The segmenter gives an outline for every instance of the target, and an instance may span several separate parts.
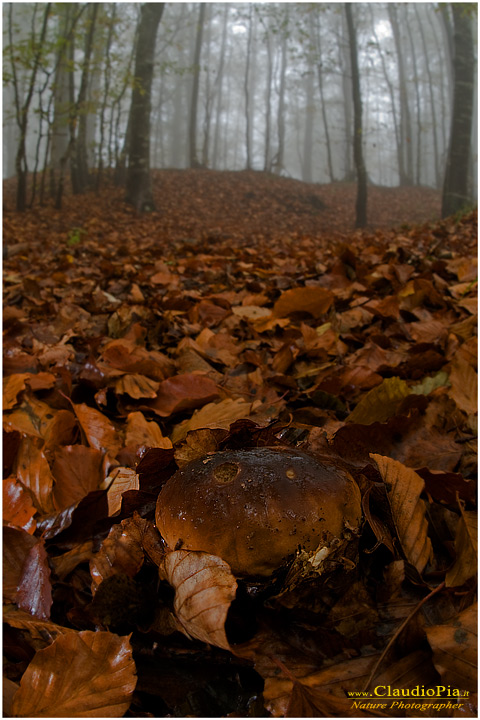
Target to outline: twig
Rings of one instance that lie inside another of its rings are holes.
[[[392,646],[405,627],[422,606],[432,597],[442,589],[445,587],[445,582],[443,582],[433,590],[418,603],[418,604],[402,623],[391,638],[387,645],[384,649],[371,671],[363,690],[367,691],[371,682],[373,679],[378,668],[384,659],[389,650]]]

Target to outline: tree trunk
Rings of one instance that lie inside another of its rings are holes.
[[[205,17],[206,7],[206,3],[200,3],[199,17],[197,29],[194,59],[194,70],[192,92],[190,115],[189,134],[189,156],[191,169],[200,166],[197,155],[197,145],[196,140],[199,86],[200,76],[200,61]]]
[[[352,88],[354,112],[354,127],[353,150],[354,158],[357,174],[356,218],[355,224],[356,228],[365,227],[367,220],[367,174],[363,156],[362,117],[362,105],[358,64],[358,57],[356,31],[353,20],[352,13],[352,3],[346,3],[345,7],[350,49],[350,56],[352,75]]]
[[[397,58],[399,85],[400,111],[400,147],[399,166],[400,186],[408,186],[413,184],[413,159],[411,138],[412,134],[410,111],[407,89],[407,82],[402,45],[400,35],[400,29],[397,14],[397,7],[393,4],[388,4],[388,12],[394,38]]]
[[[273,169],[276,174],[280,174],[284,169],[285,135],[286,131],[285,114],[286,69],[287,67],[287,43],[288,37],[289,7],[287,3],[285,6],[285,18],[282,24],[281,65],[280,72],[279,98],[277,122],[278,136],[278,149],[274,164]]]
[[[129,148],[129,164],[126,182],[126,201],[133,205],[139,212],[150,211],[154,209],[150,172],[150,130],[151,88],[153,76],[155,47],[157,31],[164,9],[164,3],[144,3],[141,8],[139,28],[136,51],[135,68],[135,83],[132,94],[129,122],[131,129]]]
[[[443,189],[442,206],[442,217],[446,217],[459,211],[471,201],[468,185],[468,179],[470,159],[473,110],[474,68],[474,52],[471,19],[463,3],[459,4],[451,3],[454,21],[454,59],[453,63],[454,89],[453,111],[451,124],[449,149]]]

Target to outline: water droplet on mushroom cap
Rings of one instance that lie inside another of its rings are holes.
[[[291,449],[269,448],[257,448],[249,450],[229,450],[217,452],[205,463],[203,459],[193,461],[175,473],[166,483],[159,495],[156,508],[156,525],[171,550],[182,539],[182,549],[202,551],[219,556],[229,564],[235,574],[245,576],[267,576],[280,566],[285,558],[295,552],[299,545],[309,551],[315,550],[322,542],[329,543],[332,538],[341,538],[346,527],[358,529],[361,521],[361,502],[359,489],[352,477],[333,460],[317,459],[304,452]]]

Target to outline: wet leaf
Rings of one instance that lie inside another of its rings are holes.
[[[430,539],[427,534],[428,526],[425,514],[425,506],[420,496],[424,488],[424,482],[417,473],[393,459],[378,455],[370,454],[376,464],[387,488],[387,496],[401,546],[407,560],[421,573],[424,569],[431,556],[432,550]]]
[[[201,552],[178,550],[166,553],[160,572],[175,590],[174,611],[177,619],[186,634],[204,642],[228,650],[230,646],[225,633],[225,622],[230,605],[235,597],[237,584],[227,563],[218,557]]]
[[[3,516],[4,524],[15,526],[22,528],[31,534],[35,532],[36,523],[33,518],[37,511],[31,502],[31,497],[22,484],[18,482],[15,478],[11,477],[3,480]]]
[[[84,631],[79,633],[69,633],[59,637],[45,649],[38,651],[22,677],[20,687],[13,700],[12,713],[20,717],[122,717],[128,709],[136,683],[135,666],[128,637],[121,638],[111,633]]]

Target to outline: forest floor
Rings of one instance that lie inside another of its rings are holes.
[[[439,221],[440,194],[425,188],[369,188],[369,228],[354,231],[354,185],[319,186],[259,173],[167,170],[154,173],[155,212],[140,217],[123,202],[123,191],[109,187],[80,196],[65,195],[63,210],[36,206],[21,215],[14,211],[14,180],[4,183],[4,449],[3,456],[5,713],[15,716],[73,716],[97,712],[105,716],[150,717],[273,717],[476,716],[476,611],[477,213]],[[178,469],[210,452],[283,446],[317,455],[352,475],[362,494],[363,527],[358,537],[345,531],[345,556],[336,555],[332,539],[327,562],[298,549],[271,579],[236,577],[212,555],[165,547],[154,524],[157,494]],[[375,686],[411,689],[448,686],[450,694],[437,691],[434,708],[371,696]],[[458,710],[451,690],[464,693]],[[360,701],[346,693],[369,691]]]

